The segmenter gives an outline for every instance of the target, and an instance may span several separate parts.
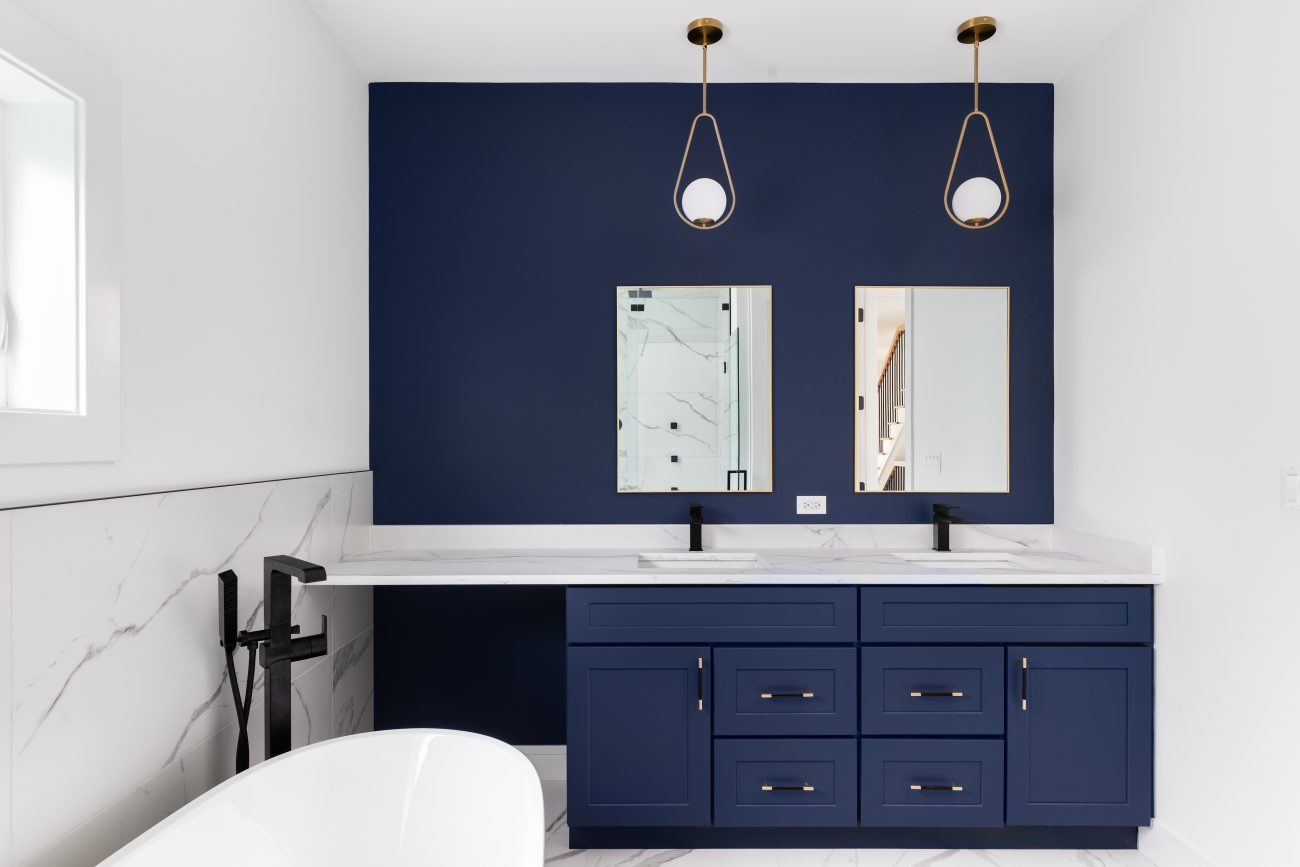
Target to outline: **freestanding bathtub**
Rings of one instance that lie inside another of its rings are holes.
[[[416,729],[347,736],[302,748],[256,766],[199,797],[103,862],[101,867],[369,867],[471,867],[538,867],[543,863],[544,825],[541,786],[532,764],[514,748],[489,737],[460,731]]]

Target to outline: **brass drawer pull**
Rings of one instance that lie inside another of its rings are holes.
[[[806,783],[802,785],[781,785],[761,784],[761,790],[765,792],[784,791],[797,791],[810,792],[815,791],[815,787]]]
[[[814,698],[814,692],[779,692],[777,693],[761,693],[759,698],[766,699],[775,699],[792,698],[809,699]]]
[[[912,784],[908,787],[913,791],[939,791],[960,792],[964,791],[963,786],[957,785],[928,785]]]
[[[960,691],[913,691],[909,693],[910,697],[964,697],[964,693]]]

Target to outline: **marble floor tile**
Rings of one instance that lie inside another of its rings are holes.
[[[1031,850],[904,850],[890,849],[830,850],[792,849],[570,850],[567,844],[568,828],[566,823],[565,782],[546,781],[542,783],[545,802],[546,830],[545,864],[561,867],[658,867],[665,864],[674,867],[1159,867],[1155,863],[1135,851]]]

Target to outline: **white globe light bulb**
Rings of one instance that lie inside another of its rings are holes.
[[[725,212],[727,205],[727,194],[723,187],[711,178],[698,178],[690,183],[683,192],[681,202],[682,210],[690,221],[699,226],[707,226],[716,222]]]
[[[1002,192],[997,183],[986,177],[974,177],[963,182],[957,189],[952,198],[952,209],[957,218],[968,225],[981,225],[988,222],[998,211],[1002,203]]]

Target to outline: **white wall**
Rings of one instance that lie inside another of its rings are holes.
[[[1151,0],[1056,86],[1056,522],[1165,545],[1168,582],[1157,592],[1157,825],[1143,846],[1167,846],[1177,838],[1221,867],[1279,864],[1293,860],[1300,756],[1295,744],[1300,646],[1295,637],[1300,609],[1300,512],[1280,509],[1280,467],[1300,463],[1300,360],[1300,268],[1295,253],[1300,231],[1300,80],[1295,73],[1295,36],[1300,30],[1300,5],[1262,0],[1226,4],[1195,0]]]
[[[21,0],[19,5],[120,75],[123,101],[122,433],[121,460],[104,464],[0,466],[0,506],[358,469],[368,466],[367,314],[367,96],[365,83],[302,0]]]

